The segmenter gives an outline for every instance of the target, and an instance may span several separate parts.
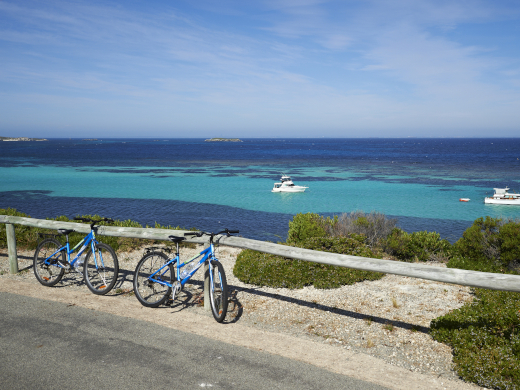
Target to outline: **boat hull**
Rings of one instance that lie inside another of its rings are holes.
[[[520,199],[503,199],[489,198],[485,198],[485,203],[488,204],[510,205],[520,205]]]
[[[280,192],[293,193],[297,193],[304,192],[306,188],[307,187],[303,187],[299,188],[277,188],[272,190],[272,192]]]

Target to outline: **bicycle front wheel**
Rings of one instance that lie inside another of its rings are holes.
[[[62,246],[56,239],[48,238],[42,241],[38,246],[35,252],[33,262],[33,270],[36,278],[43,286],[52,286],[59,282],[62,278],[64,273],[64,269],[58,265],[58,261],[62,265],[66,265],[66,259],[64,251],[57,252]],[[49,265],[44,262],[51,256],[53,257],[49,259]]]
[[[86,255],[84,265],[84,276],[87,286],[92,293],[99,295],[107,294],[113,287],[117,280],[119,267],[118,266],[118,260],[114,251],[109,245],[102,243],[96,243],[94,253],[91,248]]]
[[[133,283],[135,296],[144,307],[158,307],[166,300],[171,293],[171,287],[160,283],[158,281],[166,282],[171,285],[176,280],[172,264],[166,265],[170,259],[162,252],[154,252],[145,255],[138,264],[135,271]]]
[[[223,266],[220,262],[213,260],[211,262],[212,266],[210,272],[212,272],[212,283],[210,283],[210,300],[212,313],[216,321],[220,323],[224,320],[227,313],[228,300],[227,289],[227,282]]]

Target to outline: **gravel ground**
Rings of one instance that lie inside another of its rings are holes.
[[[459,379],[452,367],[451,348],[435,341],[428,334],[431,320],[461,306],[474,298],[469,287],[448,284],[386,274],[381,280],[358,283],[336,289],[317,289],[310,287],[296,290],[259,287],[241,283],[232,272],[239,249],[222,246],[218,251],[218,257],[225,267],[231,297],[226,321],[235,322],[248,326],[291,335],[325,343],[356,352],[367,354],[412,371],[452,380]],[[199,270],[173,303],[169,303],[174,310],[190,310],[198,314],[211,317],[211,312],[203,310],[203,272]],[[132,252],[119,252],[120,278],[110,294],[119,296],[123,299],[135,299],[132,290],[133,270],[145,251],[141,250]],[[38,284],[32,272],[32,251],[18,250],[20,273],[10,276],[6,249],[0,249],[0,278],[18,279]],[[87,289],[79,273],[67,273],[59,284],[71,289]],[[202,248],[181,248],[181,258],[193,255]],[[431,266],[444,267],[442,263],[430,263]]]

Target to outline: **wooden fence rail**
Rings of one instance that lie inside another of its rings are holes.
[[[261,241],[232,236],[230,237],[221,237],[219,242],[224,245],[263,252],[295,259],[345,267],[349,268],[393,274],[454,284],[497,290],[520,292],[520,276],[481,272],[447,268],[432,267],[427,265],[369,258],[316,251]],[[13,224],[17,224],[52,229],[73,229],[78,232],[87,233],[91,230],[88,224],[55,221],[0,215],[0,223],[6,224],[6,231],[12,230],[13,239],[8,241],[11,266],[11,272],[18,269],[17,264]],[[167,240],[169,235],[182,235],[187,231],[150,228],[137,228],[106,226],[100,226],[97,231],[98,235],[161,240]],[[203,238],[189,237],[186,242],[203,243],[207,241]],[[15,249],[10,249],[13,244]]]

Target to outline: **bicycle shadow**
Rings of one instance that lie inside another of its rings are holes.
[[[75,269],[65,270],[64,274],[59,283],[52,286],[54,288],[61,288],[75,286],[86,286],[83,273],[77,272]],[[127,291],[115,294],[111,294],[118,286],[121,287],[126,282],[133,283],[133,271],[123,269],[119,269],[118,279],[112,290],[108,295],[124,295]],[[18,269],[18,273],[33,272],[34,266],[33,261],[33,257],[31,256],[18,255],[18,264],[25,261],[27,265]],[[8,256],[0,253],[0,257],[6,257]]]
[[[194,308],[204,308],[204,281],[190,280],[185,285],[183,290],[178,294],[174,301],[170,297],[164,306],[177,312]],[[243,313],[243,308],[237,297],[237,290],[229,289],[228,285],[229,296],[228,297],[228,310],[226,320],[222,323],[235,323],[239,321]]]
[[[129,284],[133,286],[133,284],[134,270],[130,270],[119,268],[118,274],[118,278],[113,288],[113,290],[120,288],[123,288],[124,286]],[[118,295],[120,294],[116,294],[114,295]]]
[[[83,275],[73,270],[65,272],[62,278],[59,283],[53,286],[55,288],[59,288],[68,287],[75,284],[80,286],[82,285],[86,285],[84,279]],[[19,265],[23,262],[27,262],[27,265],[18,269],[18,273],[34,272],[33,270],[34,266],[33,261],[33,257],[31,256],[17,255]]]

